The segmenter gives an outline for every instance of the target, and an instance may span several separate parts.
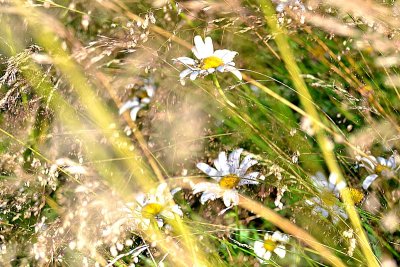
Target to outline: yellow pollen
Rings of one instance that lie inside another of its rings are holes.
[[[386,166],[379,164],[375,167],[375,171],[379,176],[383,171],[387,171],[391,169],[390,168]]]
[[[206,70],[212,68],[216,68],[224,64],[222,60],[218,57],[214,56],[211,56],[204,59],[203,60],[201,64],[201,68],[202,70]]]
[[[237,175],[233,174],[229,174],[221,178],[221,179],[219,182],[220,187],[224,188],[225,189],[232,189],[237,186],[240,180],[240,179]]]
[[[347,188],[344,190],[348,190],[352,199],[352,200],[356,205],[361,203],[364,198],[364,194],[361,190],[354,188]]]
[[[274,241],[270,239],[268,239],[264,241],[264,248],[268,251],[272,252],[277,247],[277,243]]]
[[[163,209],[162,205],[161,205],[157,203],[149,203],[142,208],[141,213],[143,217],[149,219],[153,218],[159,214],[162,210]]]
[[[324,204],[330,207],[334,205],[336,203],[337,199],[334,194],[328,191],[326,191],[321,193],[320,197]]]

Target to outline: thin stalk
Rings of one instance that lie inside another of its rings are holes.
[[[302,79],[300,70],[295,61],[294,56],[288,42],[284,28],[278,28],[278,25],[275,14],[270,1],[260,0],[261,7],[271,31],[275,34],[275,42],[276,42],[283,60],[297,90],[301,102],[308,116],[314,119],[312,120],[321,122],[319,115],[313,104],[311,95],[303,79]],[[368,266],[379,266],[378,262],[370,246],[366,235],[363,229],[358,215],[356,211],[349,191],[344,188],[339,192],[345,204],[346,211],[357,234],[358,240],[367,262]],[[345,182],[344,178],[341,171],[334,154],[332,141],[328,138],[319,123],[314,123],[313,127],[316,133],[316,138],[328,167],[331,173],[336,175],[339,182]]]

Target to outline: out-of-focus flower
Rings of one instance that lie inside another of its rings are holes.
[[[276,6],[276,10],[278,13],[282,13],[287,8],[296,9],[300,9],[301,11],[305,11],[305,7],[301,0],[276,0],[274,1],[277,5]]]
[[[145,80],[144,84],[140,89],[135,92],[135,96],[131,99],[126,102],[120,107],[119,112],[120,115],[127,111],[128,110],[130,110],[130,116],[133,121],[136,121],[138,112],[149,104],[154,95],[157,88],[152,80]]]
[[[392,177],[394,174],[396,168],[396,164],[395,155],[393,155],[387,159],[381,157],[377,157],[371,156],[357,158],[362,162],[359,166],[363,167],[370,173],[363,182],[362,186],[366,191],[372,183],[379,177]]]
[[[202,204],[209,200],[214,200],[218,198],[222,198],[224,203],[227,208],[238,205],[239,197],[236,187],[249,184],[258,184],[259,180],[263,180],[266,178],[258,172],[253,172],[247,173],[249,168],[258,163],[257,160],[253,159],[252,155],[247,155],[240,163],[240,157],[243,150],[242,148],[234,150],[227,159],[226,152],[220,152],[218,158],[214,160],[214,168],[204,163],[198,163],[196,168],[198,168],[217,182],[218,183],[202,182],[193,186],[193,194],[203,192],[200,200]]]
[[[305,201],[307,205],[314,206],[312,212],[316,214],[318,213],[327,219],[331,215],[333,223],[338,223],[339,219],[338,215],[344,219],[347,219],[348,217],[344,210],[336,204],[338,200],[339,195],[339,191],[346,186],[344,182],[337,183],[337,175],[331,174],[328,180],[323,173],[317,171],[316,175],[311,177],[311,179],[318,192],[319,196],[314,197]]]
[[[254,244],[254,250],[255,254],[259,257],[259,262],[264,263],[271,258],[273,252],[279,256],[280,258],[284,258],[286,254],[285,244],[289,242],[289,237],[286,235],[278,231],[276,231],[271,235],[267,232],[264,237],[264,241],[256,241]]]
[[[172,193],[167,190],[167,183],[162,183],[153,191],[147,194],[139,194],[136,198],[137,206],[136,204],[134,208],[133,219],[136,225],[145,230],[149,228],[149,227],[152,222],[156,222],[159,227],[163,227],[165,219],[173,220],[177,216],[183,217],[183,213],[179,205],[172,203],[173,194],[177,192],[173,189]]]
[[[195,36],[194,41],[195,45],[192,49],[193,53],[197,59],[197,60],[187,57],[179,57],[173,60],[176,62],[179,62],[188,68],[180,73],[180,80],[182,85],[186,84],[184,80],[188,75],[191,80],[194,80],[198,77],[203,77],[216,71],[223,72],[230,72],[236,76],[240,80],[242,79],[242,75],[239,70],[235,67],[235,63],[233,61],[234,57],[238,54],[237,52],[225,49],[219,50],[214,51],[212,40],[210,37],[206,37],[203,43],[203,39],[199,36]]]

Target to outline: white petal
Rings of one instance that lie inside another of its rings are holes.
[[[235,190],[226,190],[223,195],[223,201],[226,207],[229,207],[238,205],[239,199],[238,192]]]
[[[315,206],[313,210],[311,211],[314,213],[320,213],[323,217],[327,218],[329,216],[329,212],[325,209],[319,206]]]
[[[218,198],[218,196],[213,192],[204,192],[201,197],[200,202],[203,204],[209,200],[214,200]]]
[[[134,107],[139,105],[138,97],[137,99],[136,97],[132,100],[130,100],[126,102],[120,107],[119,112],[120,115],[124,113],[126,111]]]
[[[218,171],[214,168],[204,163],[198,163],[196,166],[196,167],[209,176],[219,181],[220,177],[218,176],[220,175]]]
[[[377,162],[381,165],[386,166],[387,164],[387,163],[386,159],[385,159],[381,157],[377,157]]]
[[[212,55],[212,53],[208,53],[211,51],[209,46],[208,48],[200,36],[195,36],[194,40],[195,46],[196,47],[192,49],[193,53],[195,54],[198,59],[203,59],[208,57]],[[208,40],[207,42],[209,42]],[[207,38],[206,39],[207,41]]]
[[[221,172],[222,170],[222,175],[226,175],[229,174],[229,167],[226,154],[225,152],[220,152],[218,156],[218,162]]]
[[[177,61],[183,64],[188,65],[192,65],[190,66],[196,65],[196,63],[194,59],[187,57],[178,57],[180,58],[176,58],[175,61]]]
[[[269,260],[271,258],[272,254],[270,251],[266,251],[266,252],[263,256],[263,257],[265,260]]]
[[[392,169],[394,169],[396,166],[395,156],[394,155],[390,157],[387,161],[387,166]]]
[[[252,155],[247,155],[243,160],[240,165],[239,168],[239,176],[243,176],[247,171],[249,168],[258,163],[258,161],[253,159],[252,160]]]
[[[136,121],[137,117],[137,115],[139,111],[141,108],[142,107],[135,107],[131,110],[130,115],[131,119],[134,121]]]
[[[367,176],[363,182],[362,186],[364,190],[367,190],[373,181],[377,178],[378,178],[378,175],[376,174],[372,174],[368,176]]]
[[[240,80],[244,79],[242,77],[242,76],[241,72],[237,69],[234,67],[227,66],[225,69],[225,71],[231,72],[234,75]]]
[[[260,241],[255,241],[254,246],[254,252],[257,256],[262,257],[263,257],[266,251],[264,247],[264,243]]]
[[[278,231],[275,231],[272,236],[271,239],[274,241],[284,242],[288,242],[289,238],[288,236]]]
[[[238,53],[237,52],[224,49],[225,50],[217,50],[214,52],[214,56],[221,58],[225,65],[226,64],[232,62],[234,58]]]
[[[182,71],[179,76],[181,80],[182,79],[183,79],[191,73],[194,71],[191,69],[186,69]]]
[[[239,186],[249,184],[259,184],[258,180],[256,179],[259,175],[259,172],[253,172],[247,175],[242,178],[241,179],[239,183]]]
[[[277,246],[274,250],[274,251],[280,258],[284,258],[286,254],[285,246],[281,245]]]
[[[196,79],[199,73],[198,71],[193,71],[190,75],[190,80],[192,80],[192,81]]]
[[[183,213],[179,205],[175,204],[177,205],[173,205],[171,208],[171,211],[180,216],[181,218],[183,215]]]
[[[236,173],[236,171],[239,167],[240,156],[243,150],[244,149],[240,148],[235,150],[229,154],[228,163],[228,164],[230,168],[230,172],[232,173]]]
[[[364,166],[368,171],[372,172],[375,168],[378,163],[376,158],[372,156],[367,156],[369,157],[363,157],[362,156],[361,161],[363,164],[360,164],[360,166]],[[369,165],[364,165],[367,164]]]
[[[205,44],[206,52],[208,56],[206,57],[212,56],[214,52],[214,50],[213,45],[211,37],[206,37],[205,40]]]
[[[320,190],[328,189],[328,183],[327,179],[323,173],[319,172],[318,172],[313,176],[311,176],[312,181],[315,187]]]

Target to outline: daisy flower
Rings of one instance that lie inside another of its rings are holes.
[[[264,241],[256,241],[254,244],[254,250],[255,254],[259,257],[259,261],[262,263],[266,263],[271,257],[273,252],[279,256],[280,258],[284,258],[286,254],[285,244],[289,242],[289,237],[286,235],[278,231],[276,231],[271,235],[267,232],[264,237]]]
[[[136,92],[134,97],[126,102],[120,107],[119,112],[120,115],[127,111],[128,110],[130,110],[130,116],[133,121],[136,121],[138,112],[143,108],[147,106],[151,101],[152,97],[153,97],[156,90],[156,86],[154,84],[151,80],[145,80],[145,84],[138,90]]]
[[[162,227],[164,224],[164,219],[168,219],[172,220],[177,216],[183,217],[183,213],[181,209],[178,204],[173,204],[172,200],[173,196],[177,191],[176,190],[171,192],[167,191],[167,183],[162,183],[157,187],[155,191],[148,193],[147,195],[143,194],[139,194],[136,198],[137,205],[135,205],[133,219],[134,217],[135,224],[145,230],[149,228],[151,222],[156,222],[159,227]]]
[[[252,172],[248,173],[249,168],[258,163],[253,157],[252,155],[247,155],[240,163],[240,157],[243,150],[242,148],[235,150],[227,157],[225,152],[220,152],[218,158],[214,160],[214,164],[215,168],[203,163],[198,163],[196,168],[198,168],[217,182],[218,183],[202,182],[193,186],[193,194],[203,192],[200,201],[203,204],[209,200],[214,200],[218,198],[222,198],[224,203],[227,208],[238,205],[239,197],[236,187],[249,184],[257,184],[259,183],[258,179],[264,180],[266,178],[258,172]]]
[[[394,174],[396,168],[396,164],[395,155],[393,155],[387,159],[380,157],[369,156],[367,157],[358,157],[361,162],[359,166],[364,167],[370,174],[365,179],[362,185],[363,189],[367,190],[372,183],[379,177],[392,177]]]
[[[242,80],[242,76],[239,70],[235,67],[235,63],[233,61],[234,57],[238,54],[237,52],[225,49],[219,50],[214,51],[212,40],[210,37],[206,37],[204,40],[199,36],[195,36],[194,41],[195,47],[191,48],[193,53],[197,59],[186,57],[179,57],[173,60],[176,62],[178,62],[188,67],[180,73],[180,80],[182,85],[186,84],[184,80],[189,75],[190,80],[194,80],[198,77],[203,77],[216,71],[223,72],[230,72],[236,76],[240,80]]]
[[[306,200],[306,204],[313,206],[312,212],[315,214],[319,213],[327,219],[331,213],[332,221],[336,224],[339,220],[339,216],[343,218],[343,219],[347,219],[348,217],[345,211],[340,207],[336,203],[340,195],[339,191],[343,189],[346,185],[344,182],[337,183],[337,175],[331,174],[328,180],[323,173],[317,171],[316,175],[311,177],[311,179],[318,192],[319,196],[314,197],[308,200]]]

